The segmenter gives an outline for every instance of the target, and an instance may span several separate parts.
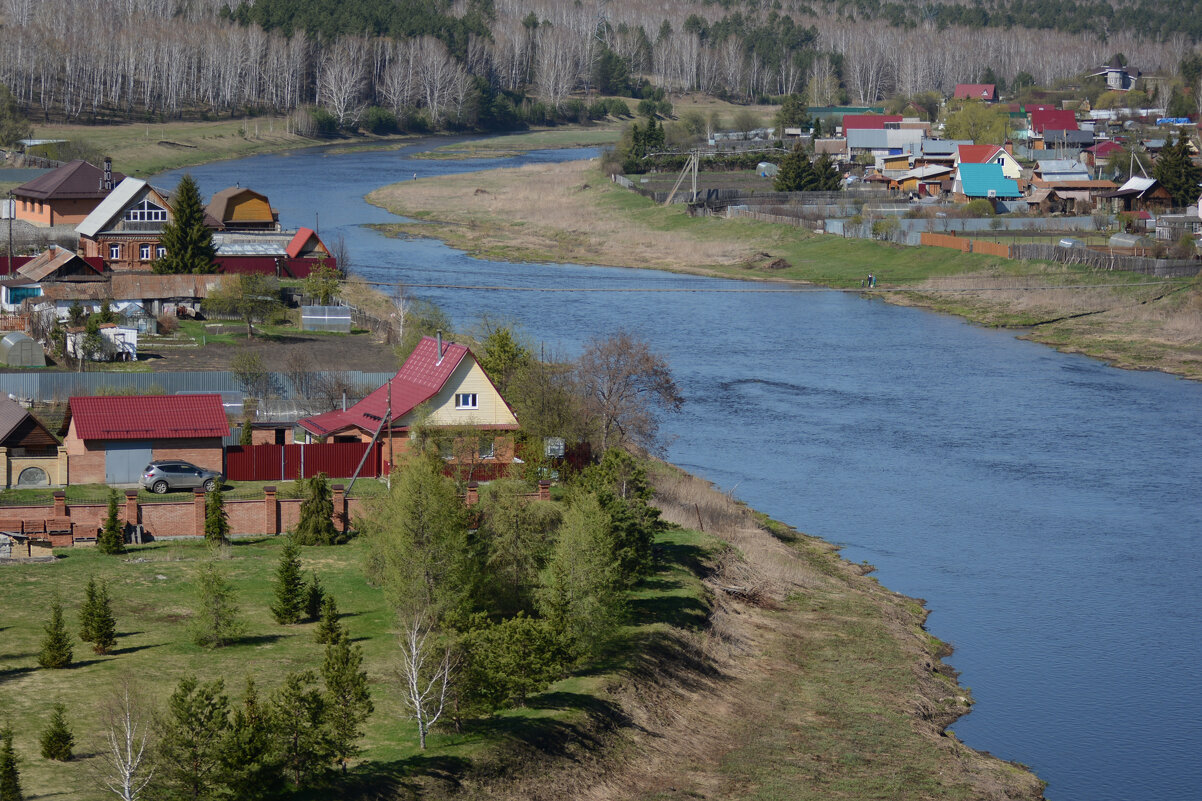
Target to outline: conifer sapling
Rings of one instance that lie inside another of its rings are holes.
[[[54,703],[51,717],[46,729],[41,733],[40,740],[41,754],[44,758],[57,761],[70,761],[73,757],[74,737],[67,725],[65,716],[66,706],[61,703]]]

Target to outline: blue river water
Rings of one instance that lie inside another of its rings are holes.
[[[396,219],[362,200],[366,192],[391,182],[480,169],[593,156],[590,151],[545,151],[513,158],[449,161],[411,159],[413,149],[333,154],[318,149],[211,164],[190,170],[205,196],[237,182],[267,194],[286,226],[319,225],[323,239],[346,238],[355,273],[377,281],[478,286],[701,290],[696,292],[552,293],[434,289],[408,290],[443,307],[458,325],[470,325],[484,314],[509,319],[560,355],[573,356],[587,338],[625,328],[648,340],[668,358],[688,402],[664,423],[668,459],[719,484],[759,510],[841,546],[847,559],[873,563],[884,586],[928,601],[930,631],[955,647],[952,663],[978,703],[952,730],[969,745],[1030,766],[1046,782],[1052,801],[1176,800],[1202,798],[1202,704],[1200,616],[1202,612],[1202,386],[1159,373],[1122,371],[944,316],[837,292],[713,292],[751,288],[739,282],[590,266],[504,263],[472,259],[433,240],[385,238],[364,224]],[[180,173],[167,173],[155,182],[172,187]]]

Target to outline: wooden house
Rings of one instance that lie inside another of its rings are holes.
[[[956,168],[963,164],[996,164],[1001,166],[1004,177],[1013,180],[1018,180],[1022,175],[1022,167],[1012,153],[1003,146],[985,144],[981,145],[969,144],[971,145],[960,145],[957,149]]]
[[[61,485],[66,483],[66,457],[56,437],[33,415],[17,402],[6,397],[0,397],[0,478],[4,487]]]
[[[1115,191],[1102,194],[1099,198],[1111,200],[1113,213],[1119,213],[1143,211],[1150,212],[1160,212],[1172,207],[1172,196],[1156,179],[1139,176],[1131,178]]]
[[[411,440],[421,432],[450,432],[442,445],[447,463],[472,468],[484,464],[493,472],[512,463],[515,455],[512,432],[519,428],[517,417],[467,346],[444,341],[440,338],[424,337],[393,379],[346,410],[336,410],[301,419],[297,424],[307,438],[338,442],[369,442],[376,439],[384,443],[385,460],[393,462],[410,449]]]
[[[248,188],[235,186],[216,192],[206,208],[206,214],[219,225],[220,230],[231,231],[276,231],[280,229],[278,211],[272,208],[266,196]]]
[[[997,102],[998,98],[997,88],[995,84],[957,84],[954,91],[953,98],[964,100],[979,100],[988,103]]]
[[[103,259],[107,268],[114,271],[149,271],[154,260],[165,254],[165,249],[159,243],[162,229],[172,218],[168,196],[141,179],[126,178],[75,228],[80,237],[80,249],[84,257]]]

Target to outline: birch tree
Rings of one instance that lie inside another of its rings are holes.
[[[442,717],[447,705],[455,663],[450,646],[439,647],[433,640],[432,628],[424,613],[417,613],[404,622],[400,647],[400,661],[398,672],[402,687],[402,701],[409,717],[417,723],[420,748],[425,751],[429,729]]]
[[[129,680],[125,678],[105,699],[101,708],[101,719],[103,730],[103,744],[98,757],[98,779],[102,787],[123,801],[139,801],[154,775],[154,771],[150,758],[152,750],[150,738],[151,718]]]

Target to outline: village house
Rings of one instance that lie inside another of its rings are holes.
[[[206,215],[219,224],[221,230],[230,231],[280,231],[278,211],[272,208],[266,196],[247,188],[233,186],[215,193],[206,208]]]
[[[1134,88],[1136,82],[1141,76],[1140,70],[1123,64],[1117,54],[1109,64],[1102,66],[1098,72],[1093,73],[1094,76],[1104,76],[1108,90],[1119,91],[1128,91]]]
[[[957,154],[956,167],[965,164],[995,164],[1001,167],[1004,177],[1016,181],[1022,177],[1022,167],[1012,153],[1003,146],[984,144],[980,145],[970,144],[957,146]]]
[[[217,394],[164,396],[94,396],[70,398],[60,432],[66,452],[68,481],[72,484],[102,483],[113,484],[136,483],[147,465],[154,460],[181,459],[206,469],[221,471],[223,467],[223,439],[230,431],[221,396]]]
[[[519,428],[516,416],[469,349],[463,345],[444,341],[440,337],[424,337],[392,380],[345,410],[337,410],[301,419],[298,424],[306,439],[336,442],[382,442],[385,462],[391,466],[409,450],[412,439],[421,431],[451,431],[452,439],[442,443],[444,459],[451,465],[473,468],[483,466],[491,476],[515,461],[515,445],[512,433]]]
[[[65,449],[61,448],[58,439],[33,415],[19,403],[9,398],[0,396],[0,477],[3,487],[62,485],[66,483],[67,466]]]
[[[952,192],[957,202],[965,202],[980,198],[987,199],[994,202],[1005,199],[1016,199],[1022,196],[1017,181],[1005,177],[1002,166],[996,163],[980,164],[963,163],[958,167]]]
[[[953,98],[965,100],[970,99],[980,100],[989,103],[997,102],[998,98],[996,84],[957,84],[954,91]]]
[[[1074,111],[1042,107],[1033,109],[1029,107],[1030,128],[1027,135],[1029,147],[1035,150],[1047,149],[1046,137],[1049,131],[1054,132],[1061,131],[1076,131],[1080,130]]]
[[[1172,206],[1172,196],[1156,179],[1140,176],[1133,176],[1115,191],[1102,194],[1099,198],[1111,200],[1113,213],[1138,212],[1162,212]]]
[[[111,160],[106,158],[103,169],[81,160],[71,161],[15,188],[12,193],[15,204],[14,218],[39,227],[48,227],[79,224],[106,198],[116,184],[125,178],[124,174],[112,172]]]
[[[149,271],[154,260],[164,255],[167,250],[159,243],[162,229],[172,218],[168,195],[140,179],[126,178],[75,228],[80,237],[80,249],[84,257],[102,259],[110,271]]]

